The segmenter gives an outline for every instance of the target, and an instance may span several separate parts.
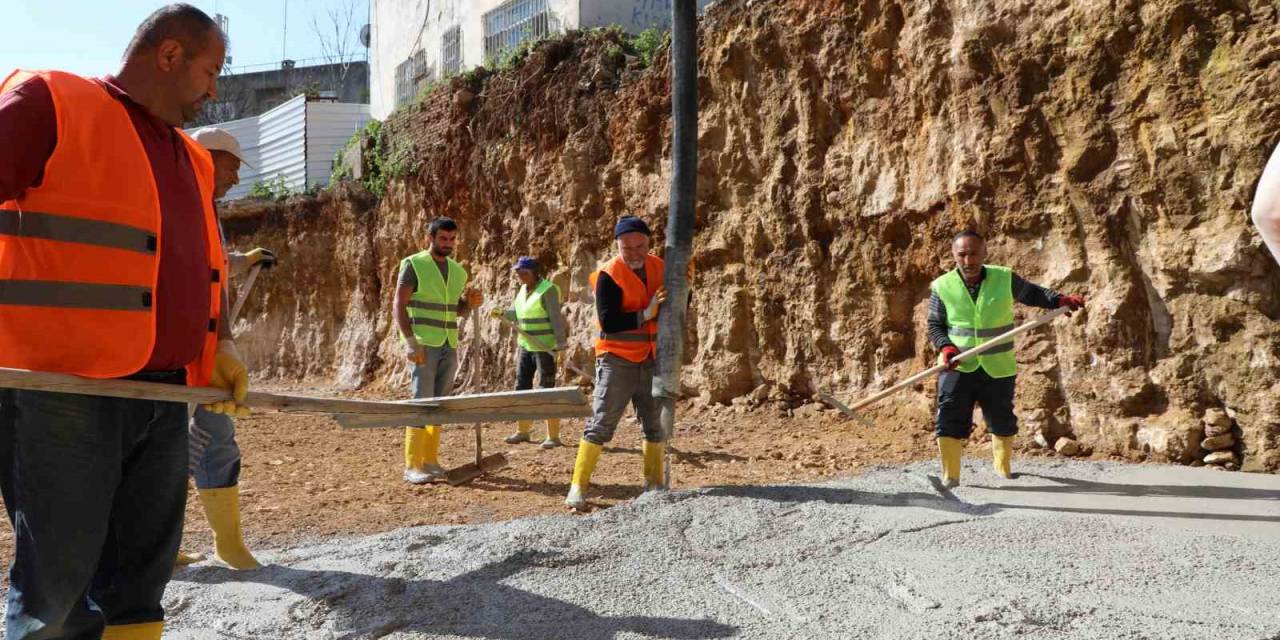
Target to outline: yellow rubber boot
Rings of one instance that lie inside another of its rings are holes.
[[[643,459],[644,491],[656,490],[665,488],[664,483],[665,478],[663,457],[664,451],[663,443],[654,443],[646,440],[642,442]]]
[[[422,456],[423,464],[428,468],[439,468],[438,456],[439,452],[442,430],[440,426],[428,425],[424,428],[425,434],[425,439],[422,448]]]
[[[404,457],[404,464],[406,469],[417,469],[421,467],[423,463],[421,452],[425,441],[425,429],[421,428],[406,427],[405,432]]]
[[[509,444],[515,444],[527,442],[531,440],[530,435],[532,428],[532,421],[523,420],[517,422],[517,432],[505,438],[505,442]]]
[[[560,437],[560,433],[561,419],[548,419],[546,424],[547,426],[547,432],[546,437],[540,446],[543,449],[552,449],[561,446]]]
[[[442,477],[445,471],[438,465],[438,453],[440,437],[440,428],[429,425],[423,428],[405,428],[405,468],[403,477],[406,482],[417,485],[429,483]]]
[[[176,566],[187,566],[204,560],[205,558],[202,554],[196,553],[188,553],[180,551],[177,555],[176,562]]]
[[[1008,479],[1012,478],[1011,467],[1011,458],[1012,452],[1013,436],[999,436],[992,434],[993,466],[997,474],[1004,478]]]
[[[214,535],[215,549],[215,559],[237,570],[246,570],[260,568],[260,564],[245,546],[243,541],[240,523],[239,493],[238,485],[224,488],[198,490],[201,502]]]
[[[566,504],[577,511],[586,507],[585,494],[592,474],[602,451],[602,446],[585,440],[580,440],[573,476],[569,493],[566,499]]]
[[[164,626],[162,622],[143,623],[120,625],[107,625],[101,636],[102,640],[160,640]]]
[[[958,486],[960,481],[961,459],[966,441],[958,438],[938,437],[937,439],[941,460],[943,483],[947,488]]]

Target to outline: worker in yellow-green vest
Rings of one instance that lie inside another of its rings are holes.
[[[940,353],[939,362],[949,367],[938,378],[936,433],[941,460],[943,481],[948,488],[959,485],[962,452],[970,434],[975,404],[980,405],[992,439],[994,469],[1001,477],[1011,478],[1011,457],[1013,436],[1017,433],[1017,422],[1013,408],[1017,368],[1012,341],[963,362],[952,360],[960,352],[977,346],[1014,328],[1013,302],[1048,309],[1067,307],[1073,311],[1084,307],[1084,298],[1064,295],[1026,281],[1006,267],[985,264],[987,253],[984,238],[974,231],[964,231],[953,238],[952,249],[957,268],[932,281],[927,326],[928,339]]]
[[[458,318],[483,303],[483,298],[479,291],[467,288],[468,274],[460,264],[451,258],[458,236],[458,226],[451,218],[440,217],[429,224],[430,249],[402,259],[394,306],[394,318],[405,346],[405,356],[412,364],[412,382],[414,398],[441,397],[451,395],[457,366]],[[423,428],[406,428],[404,452],[405,462],[404,480],[412,484],[422,484],[443,478],[444,472],[438,461],[441,428],[437,425],[428,425]]]
[[[496,309],[490,313],[495,317],[503,317],[519,326],[516,368],[516,390],[532,389],[535,371],[539,376],[539,385],[542,389],[555,387],[557,367],[566,343],[565,323],[560,310],[560,291],[556,285],[543,277],[541,266],[534,258],[526,256],[519,258],[513,270],[522,285],[511,308],[506,310]],[[544,449],[551,449],[562,445],[559,439],[560,419],[548,419],[546,436],[540,446]],[[515,444],[531,441],[532,421],[517,421],[517,432],[506,438],[506,443]]]

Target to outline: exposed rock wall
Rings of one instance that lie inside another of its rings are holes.
[[[693,343],[685,383],[705,400],[802,398],[821,388],[852,396],[903,376],[933,360],[923,329],[929,281],[949,266],[949,236],[967,226],[990,236],[991,261],[1010,265],[1029,280],[1089,297],[1089,311],[1022,341],[1019,406],[1026,435],[1072,436],[1099,451],[1188,462],[1199,457],[1205,411],[1225,409],[1244,469],[1280,469],[1280,275],[1248,224],[1248,205],[1268,152],[1280,137],[1280,22],[1276,3],[1262,0],[759,1],[721,0],[701,23],[700,152]],[[462,78],[387,123],[388,131],[411,138],[422,165],[417,179],[396,182],[376,208],[347,191],[271,213],[244,211],[231,231],[234,244],[282,244],[286,265],[266,283],[265,313],[243,324],[257,365],[271,376],[333,376],[345,384],[400,384],[404,378],[389,320],[396,261],[423,245],[424,225],[434,214],[451,215],[463,225],[461,256],[493,303],[509,301],[516,287],[508,269],[517,255],[532,254],[547,264],[566,294],[579,363],[585,365],[592,317],[585,277],[610,252],[610,226],[619,214],[634,212],[661,228],[667,211],[669,88],[665,61],[640,71],[611,36],[571,36],[539,46],[520,68],[483,79]],[[512,332],[484,318],[480,346],[467,354],[477,387],[509,385]],[[927,406],[932,385],[909,400]]]

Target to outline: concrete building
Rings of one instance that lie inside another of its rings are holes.
[[[373,117],[383,119],[400,106],[411,102],[427,84],[503,57],[505,53],[523,41],[573,29],[618,25],[630,33],[637,33],[650,27],[669,28],[672,0],[371,0],[370,103]],[[714,0],[698,0],[699,8],[704,8]]]
[[[260,68],[246,68],[218,78],[218,100],[206,104],[205,109],[192,124],[203,125],[252,117],[262,114],[300,95],[326,99],[342,103],[356,104],[369,102],[369,64],[363,60],[354,60],[344,64],[317,64],[300,66],[293,61],[264,65]]]

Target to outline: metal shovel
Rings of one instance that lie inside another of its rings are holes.
[[[481,424],[477,423],[474,428],[475,438],[475,461],[446,471],[445,480],[451,486],[458,486],[469,482],[480,476],[506,467],[509,463],[507,457],[501,453],[483,456],[482,451],[482,429]]]

